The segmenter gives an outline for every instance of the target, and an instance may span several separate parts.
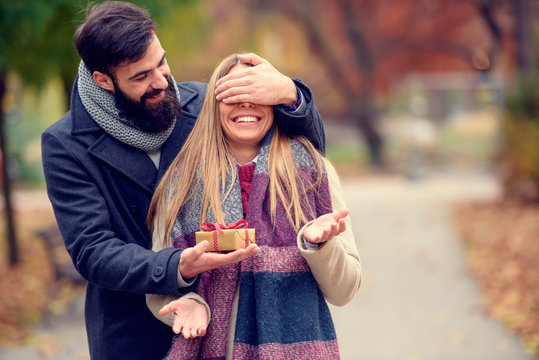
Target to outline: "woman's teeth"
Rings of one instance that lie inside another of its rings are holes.
[[[247,116],[242,116],[244,117],[239,117],[234,119],[233,121],[237,123],[254,122],[258,121],[258,119],[257,117]]]

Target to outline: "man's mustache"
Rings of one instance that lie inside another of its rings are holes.
[[[154,89],[150,91],[145,93],[141,98],[141,103],[143,103],[144,104],[148,98],[152,98],[157,96],[163,92],[164,91],[166,91],[166,89]]]

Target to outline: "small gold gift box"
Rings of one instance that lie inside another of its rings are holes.
[[[251,244],[255,243],[255,228],[248,228],[248,223],[244,220],[242,220],[237,223],[232,223],[228,225],[222,225],[217,223],[213,224],[209,223],[203,223],[201,227],[201,231],[197,231],[195,234],[197,244],[205,240],[209,241],[209,246],[207,251],[231,251],[244,248]]]

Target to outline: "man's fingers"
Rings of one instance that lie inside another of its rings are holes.
[[[227,89],[238,85],[231,81],[239,79],[246,80],[243,78],[247,75],[251,75],[255,73],[252,68],[243,68],[245,69],[238,70],[232,73],[228,74],[224,76],[216,82],[216,94],[217,94]],[[262,58],[255,54],[249,54],[237,55],[241,62],[249,63],[255,66],[266,62],[266,60]],[[222,86],[225,82],[227,86]]]
[[[260,251],[260,247],[256,244],[249,244],[244,250],[243,248],[244,252],[245,258],[249,257]]]
[[[253,53],[248,53],[250,54],[238,54],[238,56],[237,56],[240,61],[251,64],[255,66],[260,64],[266,61],[266,60],[259,56]]]
[[[225,83],[229,83],[233,79],[238,79],[242,78],[247,75],[252,74],[252,68],[248,68],[240,70],[231,73],[224,76],[216,82],[216,89],[215,93],[218,94],[234,85],[228,84],[228,86],[224,88],[221,86]],[[270,65],[265,59],[253,53],[247,54],[239,54],[238,59],[242,62],[251,64],[254,66],[260,65],[266,63]]]
[[[254,244],[250,244],[247,248],[243,249],[236,250],[232,252],[227,254],[223,254],[225,258],[223,258],[223,260],[225,264],[232,263],[236,263],[241,261],[253,255],[261,249],[258,246]]]
[[[224,90],[218,94],[216,91],[216,101],[223,101],[226,103],[238,103],[244,101],[253,97],[253,91],[249,91],[249,88],[246,86],[237,86]]]
[[[252,75],[251,67],[247,69],[243,69],[235,71],[223,77],[216,82],[216,86],[215,93],[217,95],[223,92],[232,88],[244,86],[252,84],[252,81],[248,80],[248,75]]]
[[[227,104],[249,103],[255,104],[254,103],[254,102],[248,100],[252,100],[250,95],[241,94],[239,95],[223,97],[221,101],[222,101]]]
[[[251,67],[237,70],[224,76],[216,82],[215,94],[218,94],[231,88],[242,86],[252,85],[258,80],[255,78],[260,72]]]
[[[226,254],[215,254],[219,256],[222,256],[221,261],[225,264],[238,262],[243,260],[251,256],[260,251],[260,248],[255,244],[250,244],[247,248],[241,249],[236,250]]]
[[[209,244],[209,243],[206,239],[198,244],[191,248],[188,248],[183,251],[180,256],[179,266],[180,274],[184,279],[188,279],[200,273],[195,271],[196,269],[193,268],[194,264],[200,261],[200,258],[205,254]]]
[[[187,279],[206,271],[228,264],[237,263],[261,250],[256,244],[250,244],[247,248],[234,251],[226,254],[209,252],[201,252],[206,250],[208,246],[208,241],[204,241],[194,247],[184,250],[180,257],[180,265],[179,265],[181,276]],[[205,243],[202,247],[201,245]]]
[[[186,255],[186,260],[194,261],[196,259],[203,255],[206,251],[209,245],[209,241],[205,240],[192,247],[192,248],[185,249],[182,255],[187,251]]]
[[[197,253],[197,257],[206,252],[207,248],[209,247],[209,243],[207,240],[203,240],[203,241],[195,245],[193,248],[196,252]]]

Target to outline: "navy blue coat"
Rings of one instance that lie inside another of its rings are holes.
[[[181,96],[182,112],[172,133],[162,147],[159,170],[145,152],[118,141],[105,132],[88,114],[82,104],[75,85],[72,93],[71,110],[42,134],[42,157],[47,189],[64,242],[76,268],[88,282],[85,307],[86,324],[91,358],[95,360],[108,359],[162,359],[170,346],[173,333],[170,328],[154,318],[146,306],[145,293],[181,295],[191,289],[177,289],[177,272],[181,249],[168,248],[156,253],[151,251],[151,236],[145,224],[145,220],[153,192],[159,180],[184,143],[195,122],[205,96],[206,84],[194,82],[178,84]],[[319,149],[324,150],[325,141],[322,123],[314,104],[310,90],[296,79],[296,84],[302,91],[308,108],[302,116],[288,113],[278,107],[274,108],[275,118],[282,129],[289,133],[301,133],[307,135]]]

